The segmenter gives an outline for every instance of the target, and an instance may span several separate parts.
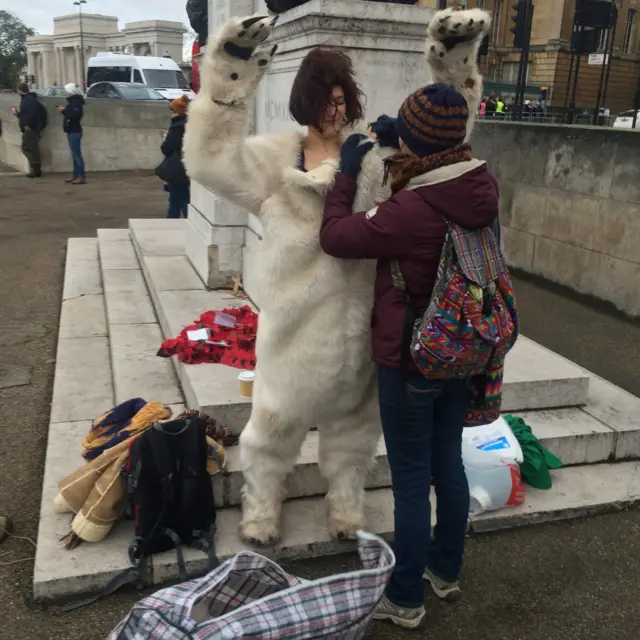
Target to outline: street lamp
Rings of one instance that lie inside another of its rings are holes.
[[[84,91],[85,66],[84,59],[83,27],[82,16],[82,5],[87,3],[87,0],[77,0],[73,2],[73,6],[78,6],[79,16],[80,31],[81,49],[81,69],[82,73],[81,86],[81,91]]]

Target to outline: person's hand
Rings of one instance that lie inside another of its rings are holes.
[[[64,109],[64,107],[60,105],[57,105],[56,108],[58,112],[62,112]]]
[[[340,172],[347,174],[356,181],[361,170],[363,160],[366,155],[374,146],[374,142],[367,136],[363,134],[352,134],[341,147],[340,158]]]
[[[386,115],[382,115],[375,121],[371,123],[371,130],[381,147],[386,147],[396,149],[400,148],[399,138],[396,127],[397,119]]]
[[[24,130],[26,131],[30,131],[31,129],[31,127],[27,125],[25,125]]]
[[[19,115],[19,109],[15,107],[12,107],[12,113],[15,115]]]

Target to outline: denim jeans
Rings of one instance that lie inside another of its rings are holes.
[[[166,189],[168,192],[168,211],[167,218],[188,218],[188,206],[190,199],[190,190],[189,186],[166,185]]]
[[[395,507],[395,542],[396,566],[387,589],[387,596],[391,602],[403,607],[418,607],[424,604],[423,572],[426,567],[443,580],[456,581],[461,569],[469,511],[469,490],[461,453],[463,423],[468,397],[467,381],[441,381],[427,380],[420,373],[380,366],[379,371],[379,401],[382,425],[392,479],[392,489]],[[437,502],[437,521],[432,540],[430,493],[432,480],[435,487]]]
[[[71,132],[67,134],[69,147],[71,152],[73,165],[73,178],[85,180],[85,167],[81,148],[82,132]]]

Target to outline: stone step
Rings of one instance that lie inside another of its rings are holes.
[[[471,533],[479,533],[532,524],[575,518],[614,511],[640,503],[640,462],[625,462],[617,464],[609,463],[564,469],[553,473],[554,486],[550,491],[540,491],[527,487],[527,499],[524,505],[479,515],[471,521]],[[113,577],[129,567],[127,549],[133,535],[132,523],[121,522],[107,539],[96,545],[84,544],[71,552],[59,549],[58,538],[68,530],[69,518],[53,512],[51,501],[57,491],[51,473],[54,459],[47,455],[40,529],[34,574],[34,598],[39,601],[80,595],[99,590]],[[326,508],[322,497],[289,500],[284,506],[282,544],[260,552],[276,560],[292,559],[335,554],[355,549],[352,544],[331,540],[327,534],[325,520]],[[369,530],[388,538],[393,536],[393,503],[390,489],[378,489],[367,492],[367,517]],[[238,507],[218,511],[217,553],[222,560],[246,548],[237,537],[240,512]],[[178,578],[175,552],[167,552],[153,557],[151,576],[156,585]],[[188,571],[194,574],[206,570],[206,560],[201,552],[186,549],[185,558]],[[84,425],[52,425],[51,436],[60,437],[84,431]],[[69,464],[68,460],[57,460],[58,465]]]
[[[248,304],[243,300],[238,300],[225,291],[207,291],[191,265],[179,258],[184,258],[184,231],[178,228],[177,221],[168,221],[169,230],[159,223],[151,230],[146,220],[130,220],[131,237],[165,338],[173,337],[205,311]],[[506,365],[503,405],[504,411],[516,411],[578,406],[587,403],[589,384],[589,375],[576,366],[523,337],[518,342]],[[250,403],[238,395],[237,371],[221,365],[184,365],[173,358],[185,395],[191,407],[201,409],[237,431],[242,429],[250,413]]]
[[[542,444],[558,456],[568,466],[589,464],[624,458],[624,448],[618,456],[618,433],[600,422],[581,409],[571,408],[567,409],[535,411],[518,413],[532,429]],[[320,435],[317,431],[310,431],[305,440],[298,460],[287,481],[288,498],[293,498],[324,495],[329,488],[318,467],[318,443]],[[217,506],[238,506],[241,502],[242,477],[238,447],[229,447],[227,451],[227,476],[214,484]],[[387,487],[391,484],[384,441],[381,437],[376,456],[375,464],[367,484],[368,489]]]
[[[98,233],[98,248],[105,299],[112,372],[116,404],[135,397],[171,405],[185,403],[181,388],[172,363],[156,355],[163,338],[149,293],[127,230],[101,229]],[[130,260],[132,254],[135,260]]]

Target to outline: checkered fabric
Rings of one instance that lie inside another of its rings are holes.
[[[363,637],[376,605],[382,596],[395,564],[394,554],[384,540],[361,531],[358,535],[358,549],[364,569],[311,581],[287,574],[279,565],[259,554],[248,552],[238,554],[204,577],[159,591],[136,604],[125,619],[111,633],[108,640],[233,640],[240,638],[260,638],[264,640],[301,640],[321,637],[336,640],[354,640]]]

